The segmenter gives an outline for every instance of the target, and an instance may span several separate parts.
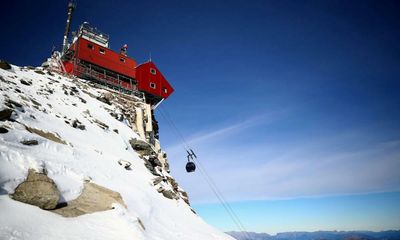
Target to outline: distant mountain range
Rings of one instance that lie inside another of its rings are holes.
[[[389,231],[374,232],[370,231],[327,231],[305,232],[287,232],[279,233],[275,235],[270,235],[266,233],[262,233],[248,232],[244,233],[240,232],[225,232],[238,240],[400,240],[400,230],[391,230]]]

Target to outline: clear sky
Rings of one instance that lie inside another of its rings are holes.
[[[73,20],[73,28],[85,20],[111,35],[111,48],[118,49],[124,42],[129,45],[128,53],[139,62],[147,60],[150,52],[154,61],[177,91],[162,106],[156,114],[160,123],[162,144],[168,153],[173,175],[189,193],[193,205],[206,220],[225,231],[236,229],[198,172],[191,174],[184,173],[185,155],[177,137],[160,114],[160,110],[168,112],[224,195],[241,218],[247,230],[273,233],[278,231],[330,229],[346,230],[353,229],[374,230],[400,228],[400,172],[400,1],[392,1],[161,1],[79,1]],[[0,17],[1,24],[0,57],[18,65],[39,65],[50,53],[52,46],[61,46],[67,1],[39,1],[10,1],[2,6]]]

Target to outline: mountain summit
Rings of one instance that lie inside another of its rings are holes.
[[[232,239],[231,237],[206,224],[194,211],[190,206],[188,195],[178,184],[170,174],[167,156],[160,146],[156,131],[157,127],[150,106],[137,97],[120,93],[77,78],[70,78],[41,68],[21,67],[3,64],[0,73],[0,239],[179,239]]]

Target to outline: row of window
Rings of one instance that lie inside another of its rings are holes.
[[[150,73],[154,75],[156,75],[157,72],[156,71],[154,68],[150,68]],[[87,46],[89,49],[94,50],[94,48],[93,44],[88,43]],[[99,51],[101,54],[105,54],[105,49],[100,48]],[[120,58],[121,63],[122,62],[125,62],[125,58]]]
[[[150,73],[154,75],[158,74],[157,73],[156,69],[152,68],[150,68]],[[150,82],[150,88],[155,89],[156,89],[156,84],[152,82]],[[94,48],[93,44],[90,44],[90,42],[87,46],[89,49],[94,50]],[[105,54],[105,49],[100,48],[99,51],[101,54]],[[163,87],[162,90],[165,94],[166,93],[168,92],[167,88]],[[125,62],[125,58],[120,58],[121,63],[122,62]]]
[[[156,89],[156,84],[152,82],[150,82],[149,86],[150,84],[150,88],[155,89]],[[162,90],[164,93],[168,93],[168,92],[167,88],[163,87]]]
[[[87,47],[92,50],[94,50],[94,48],[93,44],[89,44],[91,43],[87,44]],[[100,54],[105,54],[105,52],[106,54],[105,49],[100,48],[99,51]],[[122,58],[121,56],[120,60],[121,62],[125,62],[125,58]]]

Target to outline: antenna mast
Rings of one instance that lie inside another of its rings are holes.
[[[72,14],[76,6],[76,2],[73,0],[71,0],[68,5],[68,13],[67,18],[65,31],[64,35],[63,44],[62,53],[64,54],[68,49],[68,36],[70,31],[70,27],[72,18]]]

